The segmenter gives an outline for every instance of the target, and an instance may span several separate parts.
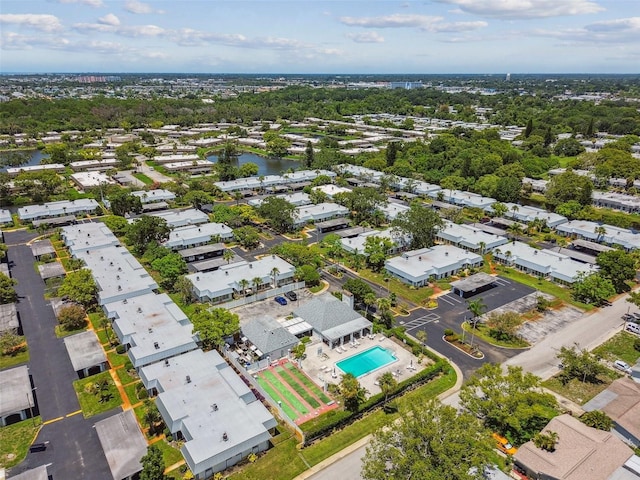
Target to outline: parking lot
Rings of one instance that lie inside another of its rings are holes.
[[[232,309],[232,312],[238,314],[240,318],[240,326],[245,325],[255,318],[262,318],[267,317],[276,319],[284,317],[288,315],[310,300],[314,296],[306,289],[296,290],[297,300],[293,301],[286,299],[287,305],[281,305],[276,302],[274,298],[270,298],[243,306]]]

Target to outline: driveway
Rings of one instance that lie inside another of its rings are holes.
[[[72,383],[77,377],[69,359],[63,340],[56,337],[54,331],[57,321],[50,305],[44,298],[44,283],[34,268],[34,260],[29,246],[24,244],[38,235],[24,231],[5,232],[5,240],[9,246],[8,255],[12,275],[18,282],[16,289],[19,296],[18,309],[29,348],[30,355],[29,370],[36,388],[35,395],[42,419],[45,424],[39,432],[36,442],[49,442],[46,452],[29,453],[25,461],[11,470],[12,475],[43,464],[52,463],[48,471],[56,478],[74,478],[111,479],[111,474],[93,425],[98,419],[85,420],[79,411],[80,407]]]

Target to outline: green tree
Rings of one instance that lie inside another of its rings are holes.
[[[284,138],[280,137],[276,137],[266,142],[266,146],[267,152],[269,156],[279,158],[283,157],[287,154],[288,150],[291,145],[290,141]]]
[[[559,175],[554,176],[549,182],[545,194],[546,202],[549,207],[554,209],[560,204],[574,200],[583,206],[590,205],[592,200],[593,182],[587,177],[579,175],[569,169],[565,172]]]
[[[387,202],[386,196],[378,189],[366,187],[356,187],[351,192],[343,193],[339,193],[334,196],[334,201],[344,206],[350,210],[354,223],[359,224],[363,222],[373,223],[372,220],[376,210]]]
[[[226,309],[222,308],[214,308],[210,310],[204,308],[200,308],[190,317],[194,327],[194,333],[198,332],[200,339],[205,350],[210,350],[216,348],[220,348],[224,343],[224,338],[235,333],[239,330],[239,319],[238,315],[230,312]]]
[[[374,294],[372,287],[368,283],[361,279],[357,278],[349,278],[343,285],[343,289],[348,291],[353,294],[355,302],[359,303],[363,303],[364,299],[367,295]]]
[[[369,313],[369,309],[376,304],[377,298],[374,293],[369,293],[364,296],[363,301],[366,307],[366,314],[368,317]]]
[[[453,407],[442,405],[434,399],[417,403],[412,403],[406,412],[402,412],[402,421],[394,424],[392,428],[382,428],[375,432],[364,457],[361,476],[366,480],[398,480],[413,479],[436,480],[482,480],[484,470],[490,463],[492,451],[488,433],[473,415],[465,412],[458,415]]]
[[[437,232],[443,227],[444,223],[438,214],[432,209],[415,202],[410,205],[410,210],[400,213],[392,222],[392,226],[395,231],[410,238],[410,248],[415,249],[427,248],[434,245]]]
[[[110,215],[103,218],[102,220],[107,227],[117,236],[122,236],[126,234],[129,224],[125,218],[121,216]]]
[[[200,190],[190,190],[183,197],[184,202],[191,204],[195,209],[201,209],[203,205],[213,203],[214,199],[212,195],[207,192]]]
[[[235,257],[235,253],[231,250],[227,248],[223,251],[222,258],[229,264],[231,260]]]
[[[289,242],[285,243],[282,243],[272,248],[271,253],[281,256],[296,267],[300,267],[306,265],[318,268],[322,265],[323,261],[319,250],[316,245],[309,246],[304,243],[296,242],[297,243]]]
[[[610,417],[605,413],[601,411],[596,410],[584,413],[580,418],[580,421],[586,425],[590,427],[605,431],[609,431],[614,427],[614,423]]]
[[[555,155],[565,157],[572,157],[576,156],[585,151],[585,149],[576,138],[571,137],[569,138],[561,139],[557,141],[555,145],[553,150]]]
[[[551,431],[537,433],[532,440],[535,446],[543,450],[551,452],[555,451],[555,446],[558,440],[558,433]]]
[[[397,387],[397,381],[391,372],[386,372],[379,376],[377,380],[380,388],[385,398],[385,402],[386,404],[389,394],[392,393]]]
[[[165,219],[153,216],[144,215],[129,226],[126,236],[128,243],[132,245],[135,251],[139,254],[144,253],[148,246],[153,243],[160,244],[169,238],[170,229]]]
[[[495,202],[491,207],[493,211],[493,213],[495,217],[500,217],[504,216],[507,212],[508,208],[504,203],[500,202]]]
[[[0,333],[0,355],[7,356],[12,356],[16,355],[21,352],[26,350],[27,346],[26,347],[25,337],[18,335],[12,331],[5,331]]]
[[[311,265],[303,265],[296,269],[295,276],[299,281],[303,281],[307,287],[311,287],[319,285],[321,277],[319,271]]]
[[[140,198],[125,190],[120,190],[108,196],[110,207],[113,214],[114,215],[122,217],[129,213],[140,213],[142,210],[142,203]]]
[[[237,228],[233,230],[234,237],[237,241],[242,247],[251,249],[257,247],[260,243],[260,238],[259,231],[255,227],[249,226],[243,226]],[[233,258],[233,253],[232,254],[231,258]]]
[[[8,248],[6,244],[2,243],[0,243],[0,261],[4,259],[7,255]]]
[[[529,119],[526,125],[524,136],[525,138],[529,138],[533,130],[533,120],[531,119]]]
[[[304,358],[306,350],[306,344],[301,342],[295,346],[291,351],[293,355],[294,359],[299,360]]]
[[[71,304],[72,305],[63,306],[58,313],[58,319],[63,329],[68,331],[77,330],[85,327],[87,323],[86,313],[83,306]]]
[[[180,276],[188,272],[187,265],[185,261],[179,253],[171,253],[153,261],[150,265],[162,276],[161,284],[165,289],[173,290],[176,282]]]
[[[377,272],[381,271],[387,258],[387,253],[393,248],[393,242],[387,237],[369,236],[366,238],[364,251],[367,256],[367,264],[372,270]]]
[[[467,309],[471,315],[470,323],[474,329],[478,321],[479,317],[483,315],[487,308],[486,303],[485,305],[481,297],[475,300],[467,301]]]
[[[252,162],[243,163],[239,168],[238,174],[240,178],[252,177],[257,175],[259,171],[259,166]]]
[[[174,290],[179,294],[181,299],[183,303],[187,305],[192,303],[194,299],[193,292],[193,285],[189,279],[184,276],[179,277],[174,285]]]
[[[577,280],[572,287],[572,296],[578,301],[588,304],[600,305],[616,294],[615,287],[611,281],[598,273],[593,273],[588,275],[584,274],[580,274]]]
[[[516,202],[520,199],[522,188],[522,180],[514,177],[501,177],[498,181],[494,195],[497,200],[503,202]]]
[[[147,454],[140,459],[142,466],[142,470],[140,474],[140,480],[165,480],[166,476],[164,475],[165,465],[162,453],[158,447],[154,445],[150,445],[147,449]]]
[[[596,262],[599,267],[599,273],[602,277],[611,281],[617,293],[625,292],[630,290],[630,286],[628,282],[632,281],[636,275],[636,263],[633,256],[621,250],[616,249],[600,253],[597,257]]]
[[[491,313],[487,321],[488,326],[490,327],[489,333],[494,339],[506,341],[514,337],[518,328],[522,323],[522,318],[516,311],[505,311],[501,313]]]
[[[17,285],[17,281],[0,272],[0,304],[12,303],[17,300],[17,294],[15,290],[15,286]]]
[[[559,377],[564,384],[575,378],[583,382],[596,383],[600,382],[598,376],[604,373],[607,369],[600,362],[599,358],[594,354],[585,349],[580,350],[576,344],[569,348],[563,346],[557,356],[562,366],[562,370]]]
[[[304,162],[304,166],[307,168],[311,168],[313,164],[314,160],[314,151],[312,143],[309,140],[306,145],[305,151]]]
[[[497,364],[484,364],[474,375],[460,391],[461,405],[474,415],[482,419],[485,425],[490,429],[501,433],[509,438],[519,445],[529,440],[547,424],[551,418],[557,415],[557,403],[553,395],[542,392],[540,384],[540,379],[531,373],[524,373],[521,367],[508,366],[506,375],[502,370],[501,366]]]
[[[342,378],[338,388],[344,404],[345,409],[352,412],[357,412],[360,405],[365,401],[367,392],[360,384],[355,376],[350,373],[345,373]]]
[[[386,163],[388,167],[392,167],[396,161],[398,153],[399,147],[399,143],[396,141],[391,141],[387,143],[387,147],[385,153]]]
[[[267,224],[279,233],[289,232],[293,230],[294,220],[294,213],[295,209],[294,205],[279,197],[273,196],[266,198],[258,208],[259,214],[266,219]]]
[[[98,288],[91,274],[91,271],[86,268],[67,273],[57,293],[62,297],[68,297],[72,300],[82,305],[85,309],[96,303],[96,297],[98,292]]]

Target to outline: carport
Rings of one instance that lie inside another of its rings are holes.
[[[337,218],[334,219],[316,223],[315,225],[317,229],[321,232],[331,231],[340,229],[345,227],[349,225],[349,220],[346,218]]]
[[[481,272],[461,280],[451,282],[451,288],[453,293],[458,295],[463,298],[479,293],[493,287],[496,279],[492,276],[483,272]]]

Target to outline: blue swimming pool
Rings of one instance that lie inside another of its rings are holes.
[[[379,346],[371,348],[336,363],[336,366],[345,373],[350,373],[356,377],[360,377],[387,365],[397,360],[393,353]]]

